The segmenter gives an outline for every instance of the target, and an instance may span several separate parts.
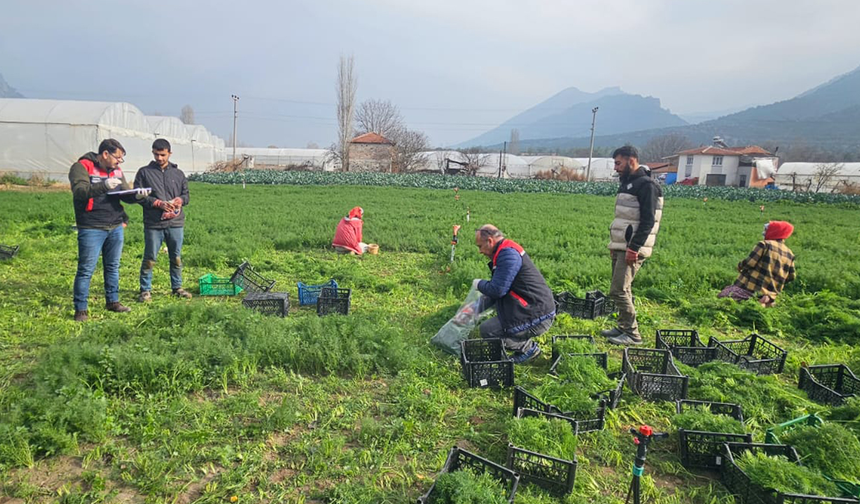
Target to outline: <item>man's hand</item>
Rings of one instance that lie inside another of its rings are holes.
[[[633,266],[638,260],[638,251],[633,250],[629,248],[627,248],[625,258],[626,262],[629,266]]]
[[[481,279],[474,279],[472,283],[472,289],[477,290],[478,288],[479,283]]]
[[[142,200],[146,198],[151,192],[151,188],[137,188],[136,191],[135,198],[138,200]]]
[[[109,191],[112,190],[121,185],[121,179],[115,177],[111,177],[104,181],[105,185]]]
[[[177,197],[172,200],[171,199],[171,203],[174,208],[178,208],[182,206],[183,204],[183,202],[181,198],[179,197]]]
[[[171,202],[166,202],[158,199],[153,202],[153,207],[161,209],[165,211],[172,211],[174,210],[173,206]]]

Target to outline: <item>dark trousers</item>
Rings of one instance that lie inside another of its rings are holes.
[[[539,324],[519,333],[513,334],[506,334],[497,315],[489,319],[482,323],[479,328],[481,337],[487,339],[502,338],[504,346],[507,350],[520,353],[524,353],[528,351],[536,344],[531,338],[544,333],[549,330],[554,321],[554,317],[543,321]]]

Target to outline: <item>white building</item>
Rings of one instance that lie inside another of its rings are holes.
[[[762,187],[769,183],[778,163],[778,157],[758,146],[728,147],[717,138],[714,145],[682,151],[667,159],[677,159],[678,172],[677,181],[701,185],[743,187]]]
[[[123,168],[127,179],[132,179],[138,168],[152,161],[151,146],[155,138],[166,138],[171,144],[173,154],[170,159],[187,173],[205,171],[213,162],[223,160],[224,141],[200,126],[186,125],[174,117],[147,117],[136,107],[128,103],[60,100],[14,99],[0,99],[0,171],[15,172],[22,176],[38,173],[56,180],[66,180],[71,165],[87,152],[96,151],[101,141],[110,137],[118,140],[127,151]]]

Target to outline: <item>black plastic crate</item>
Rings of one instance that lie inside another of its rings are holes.
[[[229,280],[234,284],[249,292],[269,292],[274,285],[276,281],[267,279],[255,271],[249,262],[245,261],[238,267]]]
[[[587,299],[579,298],[568,292],[562,292],[555,295],[556,311],[567,313],[573,317],[585,319],[594,319],[599,316],[603,315],[604,298]]]
[[[4,260],[14,258],[17,254],[21,246],[8,246],[0,244],[0,260]]]
[[[658,349],[628,348],[624,348],[622,370],[626,375],[628,385],[633,392],[645,399],[675,401],[686,398],[687,394],[689,377],[682,374],[675,365],[671,354],[668,350]]]
[[[696,367],[706,362],[714,360],[716,355],[716,348],[707,346],[700,340],[697,330],[692,330],[660,329],[656,331],[656,348],[670,350],[674,358],[686,365]]]
[[[317,312],[318,316],[324,316],[334,314],[348,315],[350,310],[351,302],[351,289],[328,287],[323,287],[317,301]]]
[[[552,337],[552,362],[555,362],[559,358],[559,353],[556,347],[556,343],[566,339],[580,339],[587,340],[593,345],[595,344],[595,340],[592,336],[584,335],[556,335]]]
[[[723,433],[689,430],[678,428],[681,464],[686,468],[719,469],[718,461],[721,456],[723,445],[728,442],[752,443],[752,436],[748,434]],[[698,406],[708,406],[712,413],[727,415],[743,423],[742,407],[736,404],[705,401],[679,400],[676,404],[676,411],[680,414],[686,408]]]
[[[624,381],[624,373],[615,372],[606,374],[610,379],[617,380],[617,385],[612,389],[601,391],[596,394],[597,397],[606,401],[607,406],[613,409],[616,408],[620,399]],[[549,371],[550,374],[557,376],[557,369],[562,359],[572,357],[589,357],[594,359],[600,367],[606,370],[608,362],[608,353],[591,353],[589,354],[568,354],[560,356],[554,361]]]
[[[309,285],[302,282],[297,282],[299,301],[299,306],[316,305],[318,299],[323,287],[330,287],[337,288],[338,286],[337,282],[333,279],[326,283],[315,285]]]
[[[243,306],[260,312],[266,315],[276,315],[284,318],[288,315],[290,303],[289,298],[289,293],[285,292],[251,292],[246,295],[242,302]]]
[[[745,472],[736,464],[734,456],[748,450],[756,452],[764,452],[772,456],[783,455],[791,461],[799,464],[799,457],[792,446],[782,445],[750,443],[727,443],[723,445],[720,467],[721,480],[728,490],[739,499],[739,503],[772,504],[802,504],[825,503],[837,504],[846,503],[857,503],[857,499],[840,497],[818,496],[784,493],[777,490],[763,487],[753,482]]]
[[[742,340],[721,341],[714,337],[709,338],[708,346],[716,348],[715,359],[735,364],[744,369],[760,374],[780,374],[783,370],[787,356],[787,352],[761,336],[754,333]]]
[[[568,494],[573,490],[577,466],[576,457],[571,461],[553,457],[519,448],[509,443],[507,454],[507,467],[516,473],[520,475],[521,481],[536,485],[554,495],[561,496]]]
[[[605,419],[606,401],[600,400],[597,407],[594,411],[568,412],[563,412],[555,406],[547,403],[528,393],[522,387],[516,386],[514,393],[514,416],[518,418],[526,416],[534,416],[541,415],[550,418],[559,418],[570,423],[575,434],[602,430],[605,425]]]
[[[461,363],[463,375],[470,387],[477,387],[482,388],[489,387],[493,388],[513,386],[514,380],[513,363],[509,358],[506,353],[501,339],[474,339],[461,341]]]
[[[467,469],[477,474],[487,473],[504,484],[508,490],[508,502],[513,504],[519,482],[520,476],[513,471],[501,465],[495,463],[455,446],[450,451],[443,467],[439,475],[459,470]],[[418,504],[433,504],[435,481],[429,491],[417,500]]]
[[[829,365],[818,365],[800,368],[798,387],[806,392],[810,399],[817,402],[835,407],[842,405],[846,398],[855,396],[860,390],[860,380],[855,375],[850,368],[843,364],[833,364]]]

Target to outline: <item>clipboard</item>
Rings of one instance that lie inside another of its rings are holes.
[[[137,189],[124,190],[108,192],[105,194],[110,195],[116,195],[118,196],[132,194],[137,194],[139,191],[148,189],[151,190],[150,188],[141,188]]]

